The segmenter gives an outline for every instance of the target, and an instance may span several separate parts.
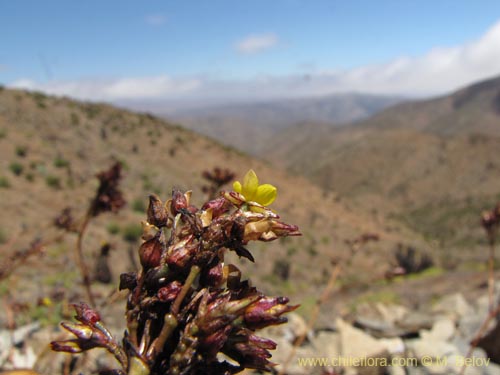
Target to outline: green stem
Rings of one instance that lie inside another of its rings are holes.
[[[157,353],[162,352],[165,343],[177,326],[178,322],[174,315],[170,314],[166,314],[164,318],[164,323],[161,331],[159,335],[155,340],[146,354],[146,358],[149,360],[153,360]]]
[[[172,306],[171,311],[174,316],[178,314],[181,305],[191,286],[196,278],[200,272],[200,267],[196,266],[192,266],[189,274],[180,292],[176,298]]]

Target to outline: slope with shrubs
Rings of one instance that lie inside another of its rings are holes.
[[[394,266],[393,253],[399,243],[428,251],[428,244],[403,226],[390,225],[377,216],[363,216],[339,201],[335,193],[326,192],[300,177],[291,176],[262,162],[170,123],[147,114],[134,113],[102,104],[81,103],[64,98],[49,97],[42,94],[3,89],[0,93],[0,195],[2,251],[5,255],[26,247],[37,237],[49,242],[42,253],[32,257],[8,279],[9,290],[16,290],[16,298],[33,300],[33,292],[40,298],[56,288],[74,288],[77,297],[80,277],[74,261],[75,236],[61,234],[53,225],[53,220],[65,207],[71,207],[74,218],[82,217],[97,185],[95,174],[108,168],[114,161],[121,161],[124,171],[122,190],[128,203],[127,207],[116,215],[108,214],[98,217],[90,226],[83,245],[85,256],[92,268],[103,241],[111,243],[110,258],[111,271],[115,280],[120,273],[134,268],[128,254],[134,254],[140,240],[140,221],[144,219],[149,193],[157,193],[163,200],[168,197],[173,186],[184,190],[193,188],[193,200],[197,205],[204,200],[202,172],[217,167],[230,168],[240,180],[248,169],[253,168],[263,183],[269,182],[278,187],[278,198],[273,205],[286,221],[299,226],[304,236],[294,240],[282,239],[272,251],[258,256],[262,248],[254,247],[259,264],[252,268],[252,277],[266,292],[286,294],[296,298],[312,293],[327,280],[332,269],[331,261],[344,261],[343,278],[345,282],[366,283],[381,277]],[[376,234],[376,241],[369,241],[361,246],[363,251],[356,253],[356,240],[367,234]],[[244,270],[247,265],[243,261],[236,261]],[[33,282],[25,283],[27,277]]]
[[[275,138],[267,151],[268,158],[296,172],[300,171],[324,188],[337,191],[340,196],[356,201],[363,210],[376,210],[407,224],[430,240],[434,240],[451,254],[461,253],[474,257],[478,254],[468,250],[484,244],[483,234],[478,226],[478,213],[498,200],[500,189],[500,164],[498,154],[500,147],[500,78],[494,78],[465,88],[450,95],[430,100],[410,102],[394,106],[362,122],[337,130],[324,129],[315,132],[316,125],[304,124]]]

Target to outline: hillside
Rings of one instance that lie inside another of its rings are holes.
[[[331,126],[336,126],[363,119],[402,100],[398,97],[380,96],[355,93],[351,94],[337,94],[319,97],[276,100],[263,102],[221,105],[205,108],[174,111],[165,113],[159,110],[155,113],[166,115],[178,121],[188,128],[216,139],[223,143],[233,145],[237,148],[255,155],[259,154],[264,148],[266,140],[272,137],[277,132],[303,122],[325,123]]]
[[[489,208],[500,198],[500,109],[500,78],[495,78],[465,88],[450,95],[430,100],[403,103],[390,108],[352,126],[339,129],[323,128],[316,133],[316,125],[304,124],[286,131],[273,139],[265,152],[268,158],[294,172],[301,172],[328,191],[335,190],[342,197],[356,201],[363,210],[376,210],[407,224],[444,248],[447,254],[455,255],[461,253],[469,258],[480,258],[484,253],[470,251],[484,244],[484,236],[478,223],[481,210]]]
[[[25,248],[38,237],[47,243],[41,256],[33,256],[8,279],[0,282],[0,291],[29,306],[28,313],[42,309],[31,303],[64,287],[70,300],[81,300],[80,277],[73,257],[76,235],[64,234],[52,224],[55,217],[66,207],[71,207],[75,218],[81,218],[97,186],[96,173],[108,168],[115,161],[120,161],[124,167],[123,191],[128,205],[116,215],[104,214],[91,223],[84,243],[85,257],[93,269],[102,241],[109,241],[112,245],[110,265],[115,282],[120,273],[133,268],[128,252],[135,253],[138,244],[132,236],[139,222],[145,218],[144,211],[149,193],[154,192],[167,199],[173,186],[193,190],[194,204],[200,204],[204,198],[201,188],[204,182],[201,176],[203,171],[218,166],[236,171],[239,180],[250,167],[256,170],[262,182],[270,182],[278,187],[278,199],[273,205],[284,221],[299,225],[304,236],[270,244],[257,244],[253,249],[257,264],[234,260],[241,267],[248,270],[254,283],[273,294],[287,294],[297,299],[309,298],[303,304],[310,307],[319,287],[325,283],[332,270],[331,260],[341,261],[344,266],[342,280],[345,285],[365,285],[384,276],[385,272],[396,265],[394,254],[399,244],[404,247],[412,246],[422,251],[430,251],[428,244],[403,226],[388,222],[379,217],[362,215],[338,200],[336,194],[324,191],[301,177],[294,177],[237,151],[147,114],[137,114],[102,104],[79,103],[65,98],[53,98],[41,94],[3,89],[0,93],[0,235],[3,266],[10,255]],[[376,234],[378,240],[365,243],[352,242],[366,234]],[[287,276],[279,272],[288,268]]]

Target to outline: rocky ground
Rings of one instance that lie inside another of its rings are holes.
[[[490,321],[489,326],[493,339],[482,340],[469,357],[470,342],[488,315],[488,297],[467,298],[459,292],[447,294],[424,308],[414,309],[402,305],[377,302],[360,304],[355,312],[344,318],[332,313],[330,322],[323,321],[319,329],[309,330],[306,322],[299,314],[291,314],[287,324],[267,329],[262,335],[273,339],[279,345],[272,358],[276,364],[276,373],[292,375],[337,374],[385,374],[394,375],[447,374],[490,375],[500,374],[499,356],[495,320]],[[50,352],[47,346],[48,342],[64,334],[52,327],[43,328],[37,321],[10,331],[0,330],[0,366],[5,370],[17,368],[33,368],[41,374],[58,374],[65,365],[70,365],[66,356]],[[113,365],[113,359],[104,352],[81,355],[76,368],[84,369],[87,373],[98,373],[99,370]],[[293,344],[302,336],[306,336],[303,344],[297,347]],[[115,326],[114,331],[119,335],[123,328]],[[496,290],[500,290],[499,282]]]

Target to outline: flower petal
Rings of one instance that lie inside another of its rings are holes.
[[[257,191],[257,189],[259,185],[259,181],[257,176],[255,172],[251,169],[246,173],[243,180],[242,193],[242,194],[246,199],[248,201],[254,200],[254,197]]]
[[[270,184],[265,184],[258,186],[256,193],[254,197],[254,201],[264,206],[270,205],[276,199],[277,193],[277,188],[274,186]]]
[[[241,194],[242,190],[242,186],[240,182],[239,181],[235,181],[233,184],[233,190],[236,192]]]

